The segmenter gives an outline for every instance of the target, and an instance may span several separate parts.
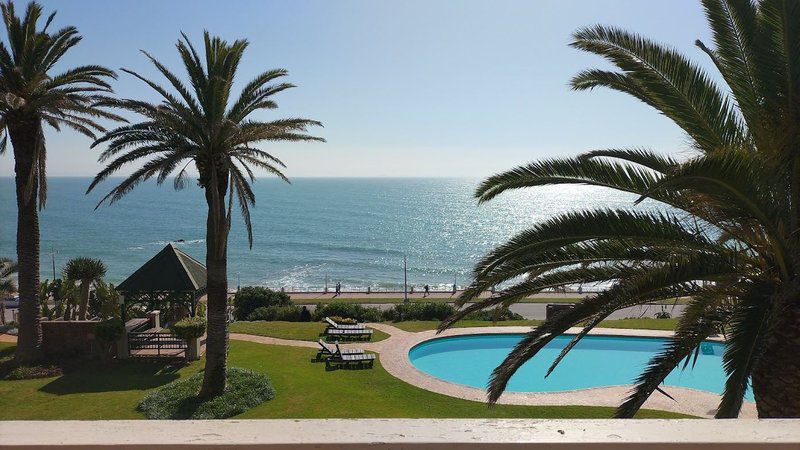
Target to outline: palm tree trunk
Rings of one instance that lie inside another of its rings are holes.
[[[216,187],[216,183],[210,183],[206,188],[206,196],[208,204],[207,233],[206,243],[207,251],[206,257],[207,273],[207,314],[208,318],[206,348],[206,362],[203,383],[199,396],[207,398],[219,395],[224,392],[226,385],[228,338],[227,307],[227,245],[228,229],[224,205],[225,191]]]
[[[765,346],[752,375],[752,383],[759,418],[800,418],[800,304],[796,299],[786,303],[783,308],[778,308]]]
[[[27,189],[31,173],[35,168],[35,159],[39,129],[38,119],[9,127],[9,133],[14,150],[15,164],[15,177],[18,213],[17,228],[18,288],[20,300],[17,349],[15,355],[17,362],[25,365],[41,358],[42,331],[41,326],[41,310],[38,300],[39,278],[39,228],[37,199],[38,179],[34,176],[32,189]]]

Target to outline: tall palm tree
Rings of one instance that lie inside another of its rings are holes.
[[[725,90],[696,65],[672,49],[614,27],[594,26],[576,31],[572,46],[604,57],[620,70],[586,70],[573,78],[572,87],[578,91],[606,87],[632,95],[674,121],[688,136],[695,154],[683,161],[640,148],[595,150],[573,158],[538,161],[486,179],[475,192],[482,203],[508,190],[561,183],[600,186],[655,200],[667,206],[658,210],[597,210],[565,213],[525,230],[484,257],[474,268],[474,281],[459,300],[463,304],[494,284],[503,283],[508,286],[492,298],[476,302],[442,324],[443,329],[473,310],[505,306],[544,289],[587,283],[600,283],[611,286],[545,322],[528,333],[492,374],[488,390],[490,403],[498,400],[513,373],[556,337],[572,326],[584,326],[552,364],[550,372],[585,334],[617,309],[678,296],[691,297],[673,338],[652,359],[617,412],[618,417],[632,417],[672,370],[697,356],[701,341],[723,330],[727,343],[722,362],[728,378],[716,417],[737,417],[751,382],[760,417],[800,417],[800,248],[800,2],[796,0],[703,0],[703,5],[713,33],[714,47],[696,42],[727,84]]]
[[[17,273],[17,263],[8,258],[0,257],[0,324],[5,324],[5,299],[7,295],[17,291],[16,283],[13,278],[13,274]]]
[[[41,342],[40,310],[37,300],[39,284],[39,234],[38,211],[46,204],[46,147],[42,126],[46,124],[58,131],[65,126],[94,139],[96,132],[106,130],[95,120],[101,118],[120,119],[95,105],[105,92],[112,92],[106,80],[115,77],[114,71],[95,65],[80,66],[55,74],[54,67],[69,50],[81,41],[81,37],[75,27],[66,27],[51,33],[47,30],[56,13],[49,14],[43,27],[39,28],[39,21],[42,16],[42,7],[34,2],[30,2],[23,18],[17,17],[13,1],[0,3],[8,42],[0,42],[0,153],[4,153],[9,136],[13,147],[18,214],[17,229],[17,255],[19,266],[19,291],[20,295],[19,336],[15,358],[22,364],[40,358]]]
[[[263,122],[252,117],[254,112],[278,108],[272,96],[294,86],[287,83],[270,83],[287,75],[285,70],[277,69],[264,72],[245,85],[238,97],[232,101],[231,90],[240,60],[248,44],[247,40],[237,40],[230,44],[205,32],[205,63],[186,36],[176,44],[190,83],[189,87],[157,60],[143,52],[167,80],[175,93],[130,70],[123,70],[146,83],[163,98],[159,105],[137,100],[109,101],[108,105],[131,111],[146,117],[143,122],[124,126],[110,131],[93,145],[109,144],[100,157],[100,162],[111,160],[92,182],[87,192],[126,164],[144,160],[143,164],[99,202],[114,202],[122,198],[136,186],[154,176],[159,185],[175,173],[173,185],[176,190],[185,187],[191,165],[199,173],[198,184],[204,190],[208,207],[206,245],[208,320],[207,358],[200,396],[207,397],[217,395],[224,390],[226,380],[227,342],[226,304],[227,300],[227,245],[235,196],[246,226],[249,244],[252,248],[252,229],[249,209],[255,202],[255,196],[250,183],[255,180],[253,168],[262,169],[287,181],[281,170],[283,163],[272,155],[253,146],[264,141],[292,141],[323,140],[306,134],[308,127],[322,124],[312,120],[297,118]]]
[[[65,266],[64,271],[64,276],[66,280],[75,281],[80,281],[80,292],[78,320],[87,320],[87,308],[89,300],[91,284],[102,280],[105,275],[107,270],[105,265],[101,260],[84,257],[77,257],[69,260]]]

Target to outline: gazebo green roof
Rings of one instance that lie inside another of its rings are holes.
[[[129,293],[144,292],[191,292],[204,290],[206,286],[206,269],[204,265],[170,243],[121,283],[117,286],[116,290]]]

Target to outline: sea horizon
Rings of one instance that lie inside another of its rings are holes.
[[[479,207],[472,195],[481,178],[467,177],[296,177],[291,185],[274,178],[261,178],[254,185],[257,201],[252,213],[254,238],[253,249],[249,249],[241,217],[235,215],[229,242],[228,265],[229,285],[260,285],[298,291],[323,289],[326,284],[341,283],[344,290],[387,290],[403,288],[403,256],[407,259],[409,285],[420,287],[427,284],[434,290],[452,289],[453,283],[462,288],[471,281],[472,267],[488,250],[535,223],[573,209],[632,207],[634,197],[593,187],[555,186],[511,192]],[[183,191],[174,191],[169,181],[158,187],[152,180],[136,188],[124,199],[112,205],[94,206],[113,185],[110,179],[88,195],[83,195],[91,177],[53,177],[49,177],[48,205],[40,214],[41,232],[40,278],[53,279],[53,256],[57,278],[66,260],[80,255],[102,259],[108,267],[107,282],[119,283],[170,242],[200,261],[204,261],[206,204],[193,182]],[[0,176],[0,256],[15,257],[15,210],[13,178]]]

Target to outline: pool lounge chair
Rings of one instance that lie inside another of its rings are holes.
[[[338,349],[338,342],[335,346],[325,343],[321,338],[318,342],[320,348],[316,356],[316,360],[320,361],[324,355],[328,357],[335,356],[338,352],[344,355],[359,354],[363,354],[364,350],[360,348],[342,349]]]
[[[345,366],[365,366],[369,368],[373,367],[375,358],[375,354],[365,353],[353,354],[343,353],[337,342],[336,347],[336,353],[326,359],[326,370],[333,368],[334,365]]]
[[[365,328],[355,329],[348,329],[330,328],[330,327],[325,330],[324,335],[327,336],[333,336],[345,339],[362,339],[369,340],[373,334],[373,330]]]
[[[340,324],[328,317],[325,317],[324,320],[328,324],[328,328],[343,329],[361,330],[365,329],[364,324]]]

